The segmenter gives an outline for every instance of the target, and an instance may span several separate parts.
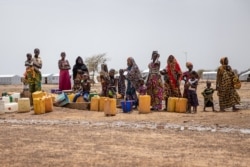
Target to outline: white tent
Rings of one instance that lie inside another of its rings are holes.
[[[17,75],[0,75],[0,85],[10,85],[21,84],[21,77]]]
[[[54,74],[42,74],[42,83],[45,84],[51,84],[52,82],[52,75]]]
[[[207,80],[216,80],[217,74],[217,72],[215,71],[209,71],[205,72],[205,70],[202,74],[202,79]]]
[[[239,78],[240,81],[248,81],[248,78],[250,78],[250,70],[240,75]]]

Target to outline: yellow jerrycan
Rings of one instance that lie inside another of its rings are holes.
[[[100,97],[99,102],[99,111],[104,111],[104,102],[107,97]]]
[[[92,111],[98,111],[99,109],[99,105],[100,97],[97,95],[96,95],[91,98],[90,109]]]
[[[104,101],[104,115],[109,116],[115,116],[117,112],[116,107],[116,99],[112,98],[105,98]]]
[[[176,102],[176,100],[179,98],[175,97],[170,97],[168,98],[167,111],[170,112],[175,112]]]
[[[184,113],[187,111],[187,101],[189,101],[185,98],[178,98],[176,101],[175,111],[177,112]]]
[[[44,96],[45,106],[45,112],[52,112],[53,110],[53,101],[51,96],[46,96],[45,98]]]
[[[44,98],[35,98],[33,99],[34,113],[37,114],[44,114],[45,112],[45,102]]]
[[[151,97],[148,95],[140,95],[139,98],[139,107],[138,109],[139,113],[143,113],[144,114],[149,113],[152,111],[150,110],[151,104]]]

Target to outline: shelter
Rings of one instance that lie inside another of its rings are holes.
[[[217,72],[215,71],[204,71],[202,74],[202,79],[207,80],[216,80],[217,74]]]
[[[42,74],[42,84],[52,84],[52,78],[53,74]]]
[[[52,76],[52,82],[50,83],[55,84],[59,84],[59,73],[55,74],[52,74],[51,78]]]
[[[15,74],[11,75],[0,75],[0,85],[12,85],[19,84],[23,83],[21,81],[21,77],[17,75],[13,75]]]
[[[239,78],[240,81],[246,81],[250,82],[250,70],[240,75]]]

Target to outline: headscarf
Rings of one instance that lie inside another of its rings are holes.
[[[222,57],[220,60],[221,65],[225,65],[225,60],[229,59],[226,57]]]
[[[89,74],[87,73],[89,73],[88,70],[87,66],[84,64],[83,60],[79,55],[76,59],[75,64],[73,67],[73,78],[74,80],[77,74],[77,70],[80,69],[85,73]],[[81,63],[78,62],[79,58],[81,61]]]
[[[140,78],[142,78],[141,73],[134,59],[135,58],[129,57],[128,59],[132,62],[132,66],[127,68],[128,72],[127,74],[127,78],[131,83],[133,87],[134,87],[137,91],[140,85],[139,82]]]
[[[166,70],[168,73],[169,78],[171,83],[174,85],[176,85],[177,81],[178,80],[176,79],[181,80],[181,78],[182,72],[179,64],[173,55],[170,55],[168,58],[167,63]],[[173,61],[171,62],[170,63],[170,58],[173,58]],[[179,76],[179,78],[176,77]]]

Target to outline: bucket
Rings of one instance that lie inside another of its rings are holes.
[[[76,94],[72,93],[68,95],[67,94],[69,101],[69,102],[73,102],[73,100],[75,95]]]
[[[175,111],[177,112],[184,113],[187,111],[187,101],[189,101],[185,98],[178,98],[176,101]]]
[[[18,101],[18,112],[30,112],[30,108],[31,110],[30,105],[30,99],[28,98],[20,98]]]
[[[10,103],[6,103],[4,104],[5,108],[4,111],[5,109],[5,113],[9,113],[18,111],[18,103],[14,102]]]
[[[175,112],[176,102],[178,98],[176,97],[170,97],[168,98],[167,111],[170,112]]]
[[[100,97],[96,95],[97,96],[93,96],[91,99],[90,108],[91,111],[98,111],[99,109],[99,105]]]
[[[2,100],[0,100],[0,115],[5,113],[5,108],[4,103],[6,103]]]
[[[59,94],[56,98],[55,101],[55,102],[57,105],[61,107],[67,105],[69,102],[68,96],[64,93]]]
[[[127,113],[131,111],[132,111],[133,101],[129,100],[131,101],[121,101],[121,105],[123,112],[123,113]]]
[[[151,104],[151,97],[148,95],[140,95],[139,98],[139,107],[138,109],[139,113],[143,113],[147,114],[145,113],[149,113],[152,111],[150,110]]]
[[[33,99],[34,113],[37,114],[44,114],[45,112],[45,102],[44,98],[35,98]]]

